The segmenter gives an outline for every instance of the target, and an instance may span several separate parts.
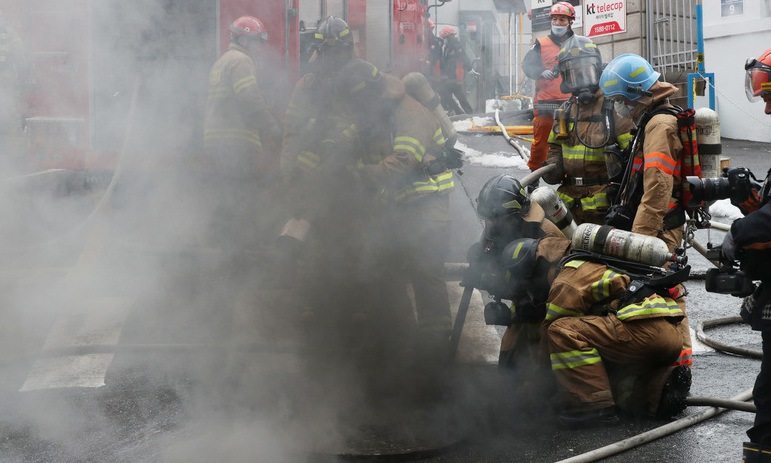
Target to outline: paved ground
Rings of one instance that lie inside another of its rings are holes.
[[[122,200],[87,220],[100,198],[67,199],[53,205],[32,204],[22,219],[6,221],[4,235],[27,238],[29,248],[8,249],[2,267],[0,370],[0,461],[39,462],[115,461],[120,462],[199,462],[208,461],[319,462],[399,459],[407,451],[415,462],[559,462],[655,428],[663,423],[626,421],[612,430],[557,431],[549,411],[512,392],[520,378],[501,377],[494,364],[499,331],[481,323],[482,296],[475,293],[455,372],[436,378],[435,371],[389,370],[354,361],[336,346],[349,341],[344,330],[332,338],[314,338],[315,353],[297,349],[296,336],[313,336],[312,332],[288,329],[286,320],[298,313],[297,295],[248,290],[234,293],[216,277],[227,265],[206,249],[191,250],[178,245],[185,237],[170,225],[188,205],[181,198],[161,196],[167,189],[141,181],[142,200],[130,201],[132,188],[125,186]],[[715,462],[740,461],[742,440],[753,419],[750,413],[731,411],[605,461]],[[477,239],[482,226],[473,212],[474,199],[485,180],[503,171],[519,177],[526,173],[500,137],[463,135],[460,141],[469,148],[469,160],[452,198],[453,226],[451,261],[463,262],[467,247]],[[695,348],[693,395],[728,398],[750,389],[760,361],[718,353],[697,342]],[[737,299],[704,293],[702,280],[688,282],[690,324],[737,314]],[[744,165],[761,176],[770,164],[766,145],[724,140],[724,152],[735,166]],[[759,349],[759,335],[740,325],[713,329],[709,333],[724,342]],[[272,301],[273,312],[256,315],[244,309],[255,298]],[[364,331],[360,338],[376,339],[398,352],[397,338]],[[695,274],[703,273],[709,264],[690,251]],[[698,232],[699,241],[721,242],[721,232]],[[456,282],[448,282],[454,308],[462,295]],[[249,268],[260,256],[244,256],[237,269]],[[697,416],[705,407],[688,408],[684,416]],[[363,355],[383,355],[362,348]]]

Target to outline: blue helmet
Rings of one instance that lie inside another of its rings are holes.
[[[651,64],[639,55],[626,53],[619,56],[610,62],[603,71],[599,84],[604,96],[609,97],[621,96],[631,101],[637,100],[643,96],[650,96],[649,90],[661,75],[654,70]]]

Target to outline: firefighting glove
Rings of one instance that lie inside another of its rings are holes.
[[[516,308],[515,319],[520,322],[540,322],[545,318],[546,312],[546,308],[544,304],[537,304],[528,296],[524,296],[519,298],[514,305]]]
[[[554,70],[544,70],[541,74],[541,78],[544,79],[548,80],[552,80],[558,77],[559,75],[558,73],[553,71]]]
[[[499,301],[491,302],[485,305],[484,310],[484,318],[486,325],[492,325],[507,326],[511,324],[512,318],[511,310],[503,303]]]

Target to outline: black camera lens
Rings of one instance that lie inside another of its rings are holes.
[[[689,185],[689,189],[692,195],[692,199],[689,203],[689,206],[696,206],[702,202],[707,202],[729,198],[731,194],[731,187],[728,178],[723,177],[711,178],[701,178],[693,176],[689,176],[685,178]]]

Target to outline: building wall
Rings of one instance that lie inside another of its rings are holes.
[[[743,15],[721,16],[721,0],[703,0],[704,49],[705,55],[705,71],[715,73],[716,101],[716,109],[720,118],[722,136],[729,138],[771,142],[771,118],[764,114],[764,105],[760,103],[752,103],[747,100],[744,91],[744,71],[743,66],[747,58],[759,56],[764,50],[771,47],[771,0],[743,0]],[[703,98],[698,98],[696,106],[706,106]]]

